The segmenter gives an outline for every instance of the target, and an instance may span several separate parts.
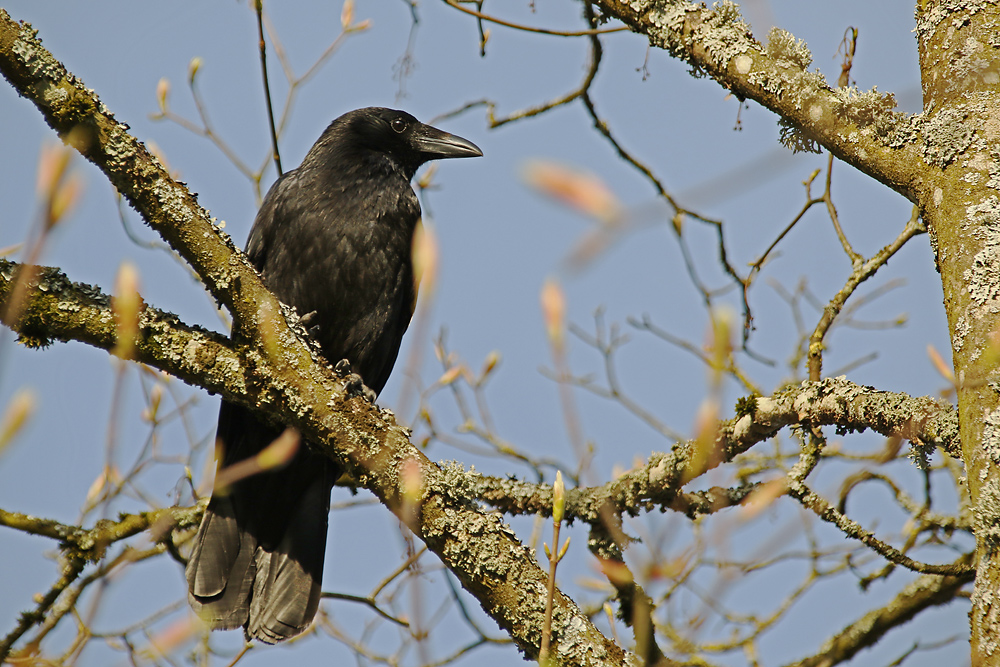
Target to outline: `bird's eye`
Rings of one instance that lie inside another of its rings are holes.
[[[396,118],[391,121],[390,125],[396,133],[402,133],[406,130],[407,124],[405,120],[400,118]]]

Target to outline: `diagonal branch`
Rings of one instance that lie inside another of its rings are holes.
[[[787,667],[829,667],[851,659],[864,648],[875,646],[889,630],[896,628],[915,617],[921,612],[928,608],[949,603],[957,597],[963,587],[974,579],[969,556],[963,556],[953,564],[953,568],[964,570],[964,574],[953,576],[922,575],[908,585],[887,604],[864,615],[827,640],[816,654],[793,663]]]
[[[24,265],[0,259],[0,321],[19,334],[19,341],[29,347],[45,347],[56,341],[80,341],[110,352],[117,343],[117,327],[110,297],[91,285],[71,282],[58,268],[35,267],[35,271],[22,271]],[[217,333],[183,324],[175,315],[147,306],[140,311],[133,359],[161,369],[189,383],[226,396],[246,393],[250,388],[243,380],[241,357],[229,339]],[[6,307],[14,294],[16,284],[22,275],[32,275],[17,317]]]
[[[212,295],[233,312],[236,340],[228,349],[220,337],[200,332],[219,354],[229,351],[225,373],[179,354],[195,331],[145,308],[140,318],[140,359],[167,372],[187,369],[180,377],[300,430],[310,444],[336,460],[419,535],[528,657],[538,655],[547,581],[535,558],[495,516],[486,514],[470,502],[455,477],[434,464],[408,440],[408,431],[358,393],[347,393],[343,382],[309,347],[304,336],[289,326],[278,302],[231,240],[215,226],[184,185],[177,183],[83,83],[49,53],[29,25],[16,23],[5,10],[0,10],[0,72],[20,94],[34,103],[50,126],[98,167],[148,223],[194,268]],[[6,326],[43,344],[56,337],[45,326],[61,327],[61,339],[77,338],[106,349],[116,338],[109,298],[95,290],[84,290],[62,278],[55,296],[68,292],[72,299],[87,301],[93,319],[80,321],[45,299],[51,295],[38,289],[29,290],[18,316],[7,317]],[[556,593],[554,657],[558,664],[591,665],[634,664],[636,659],[600,633],[570,598]],[[401,490],[400,465],[412,466],[415,461],[423,485],[418,489]],[[14,266],[3,273],[5,293],[11,290]],[[176,345],[161,350],[156,343],[174,336]],[[143,320],[149,313],[155,317],[152,324]],[[420,504],[414,517],[414,494]],[[270,344],[252,344],[265,338]]]
[[[122,514],[117,522],[103,521],[90,530],[78,526],[65,524],[52,520],[0,509],[0,524],[26,533],[44,536],[58,540],[61,548],[71,557],[86,562],[95,562],[103,558],[107,547],[111,544],[126,539],[157,525],[180,529],[196,527],[200,523],[202,509],[197,507],[174,507],[134,514]]]
[[[854,88],[833,89],[818,72],[806,70],[812,58],[805,46],[786,31],[773,30],[765,46],[753,38],[733,2],[717,2],[714,9],[686,0],[595,0],[595,4],[608,16],[621,20],[634,31],[646,36],[652,46],[663,49],[691,66],[695,75],[707,75],[742,99],[751,99],[779,115],[786,125],[800,133],[805,143],[818,142],[835,156],[901,193],[915,203],[920,170],[926,167],[917,142],[907,141],[914,131],[903,114],[893,111],[896,105],[892,95],[880,95],[876,90],[860,93]]]
[[[72,606],[64,593],[82,573],[87,563],[103,560],[109,545],[149,529],[158,532],[162,539],[168,540],[173,528],[190,528],[198,525],[203,511],[200,507],[172,508],[121,516],[117,522],[103,521],[90,530],[52,520],[0,509],[0,524],[27,533],[49,537],[59,541],[62,552],[60,560],[61,576],[49,591],[38,599],[34,610],[22,613],[15,628],[0,640],[0,662],[4,662],[14,644],[35,625],[44,623],[51,628],[60,616],[56,608],[60,608],[63,616]],[[79,586],[76,590],[77,596],[83,589]],[[56,605],[61,595],[63,600]],[[86,579],[93,580],[93,574]],[[32,643],[38,643],[38,637]]]
[[[277,300],[269,293],[245,257],[237,251],[230,238],[213,224],[211,216],[197,202],[196,197],[182,184],[176,181],[142,143],[129,134],[127,125],[117,120],[99,98],[45,49],[30,25],[16,23],[5,10],[0,10],[0,71],[19,94],[33,102],[46,121],[60,137],[98,167],[135,210],[191,265],[212,295],[232,312],[237,331],[248,338],[259,330],[258,307],[266,304],[274,313],[279,311]]]
[[[417,459],[423,473],[425,498],[419,531],[428,544],[489,611],[511,593],[495,583],[523,581],[538,586],[537,600],[544,600],[544,575],[495,518],[469,508],[468,499],[476,496],[511,513],[550,513],[551,487],[471,475],[459,467],[437,468],[412,447],[393,419],[359,397],[344,397],[341,389],[319,386],[312,409],[332,403],[341,408],[330,416],[334,425],[303,415],[276,412],[282,420],[295,421],[312,440],[338,443],[337,453],[347,458],[351,472],[398,514],[403,506],[398,488],[398,460]],[[957,416],[953,407],[930,398],[918,398],[857,385],[839,377],[792,387],[766,398],[757,396],[741,417],[720,422],[716,444],[724,462],[793,424],[834,425],[843,430],[873,429],[885,435],[901,435],[922,446],[936,446],[950,452],[959,451]],[[221,393],[228,399],[252,406],[271,401],[272,411],[284,407],[270,383],[266,365],[255,366],[254,382],[242,382],[237,374],[224,371],[242,367],[243,360],[220,335],[183,325],[176,318],[146,306],[141,315],[136,352],[140,360]],[[21,320],[8,324],[20,334],[42,342],[77,339],[108,350],[117,343],[110,299],[91,286],[73,284],[53,268],[35,272],[38,289],[30,289]],[[570,491],[567,495],[567,516],[597,525],[609,508],[617,514],[664,506],[687,512],[697,497],[678,493],[691,461],[693,445],[686,441],[668,453],[653,455],[647,465],[603,486]],[[741,501],[746,490],[717,491],[701,505],[704,512]],[[0,306],[12,291],[16,264],[0,261]],[[493,614],[503,628],[515,618],[494,607]],[[522,569],[516,577],[509,576],[510,558]],[[560,595],[562,613],[577,609]],[[486,566],[492,574],[484,580],[478,576]],[[223,372],[200,369],[199,362]]]

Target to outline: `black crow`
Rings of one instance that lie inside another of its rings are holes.
[[[410,182],[419,166],[433,159],[482,156],[481,150],[471,142],[421,123],[405,112],[383,108],[364,108],[344,114],[329,125],[298,167],[279,178],[267,193],[250,233],[246,251],[265,283],[280,300],[308,316],[308,325],[329,363],[345,359],[376,395],[386,383],[413,312],[416,295],[411,258],[411,242],[420,217],[420,206]],[[246,637],[273,644],[303,632],[313,620],[320,598],[331,488],[341,472],[336,464],[302,445],[286,466],[237,481],[225,495],[215,494],[206,509],[186,571],[190,604],[211,628],[232,629],[243,625]],[[248,409],[222,401],[217,432],[219,470],[259,453],[280,435],[282,429],[267,425]]]

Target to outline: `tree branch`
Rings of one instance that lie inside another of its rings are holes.
[[[55,341],[80,341],[110,352],[117,344],[118,331],[110,297],[94,286],[71,282],[59,269],[48,267],[32,267],[33,271],[25,271],[25,265],[0,259],[0,321],[19,334],[19,341],[28,347],[43,348]],[[140,311],[133,359],[161,369],[193,385],[200,386],[211,392],[232,396],[249,391],[240,368],[243,362],[232,342],[220,334],[183,324],[175,315],[145,305]],[[21,276],[31,276],[19,314],[10,313],[7,307]]]
[[[893,110],[897,104],[892,96],[879,94],[876,90],[860,93],[854,88],[832,89],[820,73],[807,71],[812,56],[804,44],[785,31],[773,29],[765,46],[754,39],[733,2],[722,2],[714,9],[683,0],[594,0],[606,15],[621,20],[635,31],[648,37],[651,46],[666,50],[673,56],[690,64],[696,76],[709,76],[741,99],[751,99],[779,115],[783,122],[801,134],[800,142],[817,142],[839,158],[899,192],[916,203],[916,190],[922,169],[926,168],[919,142],[908,141],[915,131],[908,118]]]
[[[873,429],[885,435],[902,435],[922,447],[937,446],[954,454],[959,450],[957,416],[953,408],[942,402],[859,386],[840,377],[791,387],[768,398],[756,397],[748,414],[720,423],[716,443],[717,450],[726,454],[718,462],[728,461],[791,424],[834,425],[843,430]],[[455,504],[463,505],[476,496],[509,513],[550,513],[551,487],[472,475],[459,468],[439,469],[422,456],[406,456],[420,459],[429,499],[435,495],[433,520],[422,526],[429,543],[468,586],[484,586],[471,575],[479,565],[460,536],[478,540],[493,527],[488,517],[474,516],[461,520],[451,513]],[[175,317],[147,306],[141,313],[136,349],[137,359],[250,406],[268,399],[266,382],[243,382],[230,370],[242,368],[243,360],[220,335],[183,325]],[[7,324],[39,345],[52,340],[79,340],[110,350],[116,345],[116,331],[110,298],[91,286],[72,283],[54,268],[37,270],[19,321]],[[647,465],[603,486],[567,492],[567,519],[580,519],[596,526],[610,507],[618,515],[666,506],[685,512],[692,511],[693,500],[679,491],[691,461],[693,443],[684,441],[667,454],[654,454]],[[339,398],[351,407],[351,415],[339,415],[338,425],[354,443],[352,473],[396,511],[401,505],[394,480],[392,447],[414,450],[391,418],[357,397]],[[0,305],[11,294],[18,265],[0,259]],[[727,506],[744,498],[748,489],[716,492],[697,506],[708,512],[718,501]],[[362,451],[388,427],[381,452],[372,458]],[[65,531],[40,529],[40,533],[66,540]],[[342,423],[344,417],[361,417],[362,424]],[[308,434],[315,428],[306,420],[301,427]],[[539,584],[544,586],[544,575],[538,570]]]
[[[71,557],[86,562],[94,562],[103,558],[106,548],[113,543],[123,540],[158,525],[172,528],[196,528],[202,516],[202,508],[195,507],[174,507],[153,511],[122,515],[117,522],[101,520],[91,529],[85,529],[78,526],[65,524],[52,520],[0,509],[0,524],[26,533],[48,537],[58,540],[61,548]],[[167,531],[156,531],[163,534]]]
[[[191,264],[214,296],[232,311],[239,364],[218,375],[192,362],[186,380],[299,429],[314,447],[335,458],[401,520],[410,525],[529,657],[538,655],[547,580],[532,553],[523,547],[497,516],[484,514],[467,499],[455,477],[432,463],[408,440],[408,431],[396,425],[391,413],[383,412],[356,393],[348,395],[342,382],[287,323],[278,300],[266,290],[253,268],[182,184],[176,182],[85,85],[43,48],[33,28],[14,22],[6,11],[0,9],[0,71],[21,95],[31,100],[54,129],[100,169],[150,225]],[[554,659],[559,664],[590,665],[633,664],[636,659],[602,635],[569,597],[556,593]],[[98,294],[89,312],[98,318],[70,326],[82,340],[105,348],[111,339],[114,319],[106,296]],[[413,488],[406,499],[400,486],[400,466],[415,461],[422,478],[417,516],[413,517]],[[6,323],[21,334],[35,332],[43,344],[53,337],[23,309],[21,316]],[[169,372],[188,360],[148,347],[144,361]],[[40,299],[39,290],[29,290],[26,309],[37,313]],[[55,308],[44,309],[51,322],[70,322]],[[170,334],[195,331],[160,321]],[[154,333],[140,321],[142,335]],[[78,297],[81,290],[60,284]],[[5,275],[9,287],[14,275]]]
[[[921,460],[936,446],[957,459],[961,456],[957,411],[946,402],[858,385],[840,377],[789,387],[769,397],[753,397],[753,406],[744,415],[718,423],[715,447],[720,454],[703,472],[733,458],[791,425],[832,426],[843,432],[871,430],[886,436],[898,436],[909,440]],[[632,515],[667,506],[683,513],[705,511],[716,503],[722,505],[740,502],[751,487],[730,490],[710,489],[708,498],[702,499],[679,491],[687,480],[695,446],[692,440],[677,444],[669,453],[653,453],[646,464],[602,486],[566,490],[566,521],[577,519],[598,526],[606,507],[611,507],[616,514],[628,513]],[[473,494],[506,513],[549,515],[552,505],[551,486],[469,474]]]
[[[196,506],[181,508],[176,507],[121,516],[117,522],[106,520],[99,521],[91,530],[29,515],[0,509],[0,524],[23,532],[52,538],[59,541],[62,552],[60,563],[62,570],[60,578],[38,602],[35,610],[22,613],[15,628],[0,640],[0,662],[4,662],[15,642],[34,625],[44,623],[50,630],[64,614],[69,611],[84,586],[77,587],[75,594],[64,592],[82,573],[86,565],[103,559],[109,546],[148,529],[153,529],[155,541],[160,542],[175,528],[195,528],[201,520],[202,508]],[[97,578],[93,572],[84,580],[88,582]],[[97,572],[108,569],[113,563],[104,564]],[[63,600],[55,605],[61,595]],[[68,594],[73,600],[66,600]]]
[[[903,589],[894,599],[884,606],[869,612],[844,628],[825,642],[816,654],[791,664],[787,667],[829,667],[851,659],[864,648],[874,646],[889,630],[899,627],[927,608],[951,602],[963,586],[974,579],[970,556],[965,555],[952,565],[965,573],[957,576],[922,575]]]

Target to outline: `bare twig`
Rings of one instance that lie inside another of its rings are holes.
[[[277,133],[270,91],[270,84],[267,70],[266,51],[266,44],[264,36],[263,17],[263,0],[255,0],[254,6],[257,20],[259,57],[261,66],[263,85],[263,89],[268,117],[269,129],[272,146],[272,153],[278,177],[282,176],[283,170],[281,164]]]
[[[506,21],[463,6],[459,4],[461,0],[443,0],[445,4],[461,12],[495,24],[525,32],[564,37],[586,36],[626,31],[630,29],[624,26],[612,28],[583,30],[579,31],[562,31],[530,26]]]

